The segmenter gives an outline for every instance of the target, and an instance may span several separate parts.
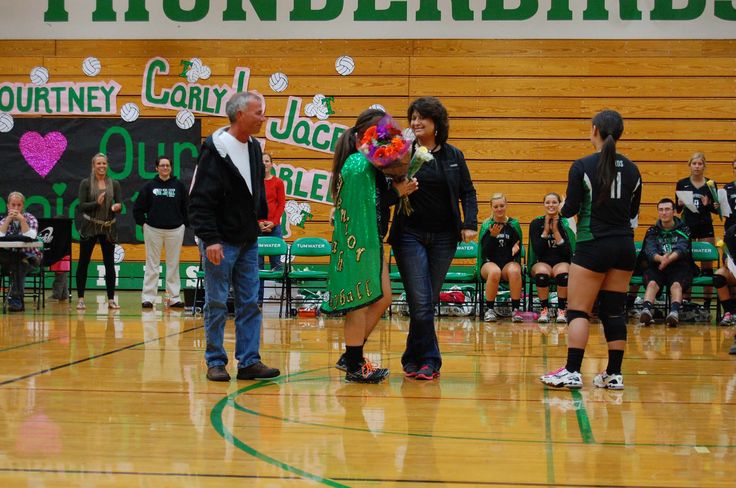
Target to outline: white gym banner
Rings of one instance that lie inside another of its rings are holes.
[[[469,39],[736,39],[736,0],[21,0],[1,0],[0,30],[6,39],[425,39],[429,38]]]

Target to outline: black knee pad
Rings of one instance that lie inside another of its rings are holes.
[[[721,288],[727,285],[727,278],[719,274],[715,274],[713,277],[713,283],[714,287],[719,288]]]
[[[567,310],[566,316],[567,314],[568,323],[572,323],[573,320],[577,318],[583,318],[587,320],[589,320],[589,314],[585,312],[577,310]]]
[[[536,274],[534,277],[535,283],[538,288],[545,288],[549,287],[550,281],[550,276],[546,274]]]
[[[626,305],[627,294],[623,292],[604,291],[599,292],[599,317],[603,325],[605,338],[609,342],[627,339],[627,319],[625,307]]]
[[[567,287],[568,283],[568,273],[561,273],[555,277],[555,281],[557,285],[558,286],[563,287]]]

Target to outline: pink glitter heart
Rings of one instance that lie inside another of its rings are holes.
[[[22,154],[27,162],[40,176],[45,178],[48,173],[52,170],[63,154],[67,146],[67,140],[65,136],[59,132],[50,132],[45,136],[41,136],[38,132],[32,131],[28,131],[21,137],[19,145]]]

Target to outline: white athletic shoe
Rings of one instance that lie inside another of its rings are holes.
[[[549,312],[547,306],[540,311],[540,313],[538,319],[538,323],[548,323],[549,321]]]
[[[566,324],[568,322],[565,309],[561,309],[557,311],[556,323]]]
[[[616,390],[623,390],[624,388],[623,378],[621,374],[615,375],[610,375],[605,371],[604,371],[594,377],[593,383],[595,387]]]
[[[495,309],[487,309],[485,312],[484,317],[484,321],[487,322],[496,322],[497,320],[497,316],[494,310]]]
[[[562,368],[544,375],[540,376],[540,381],[546,385],[557,388],[580,389],[583,385],[581,375],[579,372],[569,372],[563,366]]]

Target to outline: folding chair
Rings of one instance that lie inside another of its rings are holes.
[[[261,286],[264,286],[266,280],[281,282],[279,287],[272,287],[273,290],[280,290],[279,305],[279,317],[282,317],[286,291],[286,264],[289,260],[289,250],[287,245],[283,238],[272,236],[258,236],[258,254],[262,257],[277,256],[282,255],[286,258],[283,266],[273,269],[265,269],[259,270],[259,277],[261,281]],[[264,302],[269,300],[264,294]],[[264,259],[264,263],[269,260]]]
[[[480,288],[480,284],[477,276],[478,270],[476,262],[478,251],[476,241],[466,243],[462,242],[458,244],[453,260],[443,282],[443,289],[454,286],[461,285],[472,285],[473,289],[473,298],[471,302],[475,314]]]
[[[323,289],[328,277],[327,267],[331,250],[330,242],[323,238],[315,237],[304,237],[296,240],[292,243],[289,251],[288,268],[286,278],[286,305],[289,316],[294,314],[292,291],[296,286],[309,291]]]

